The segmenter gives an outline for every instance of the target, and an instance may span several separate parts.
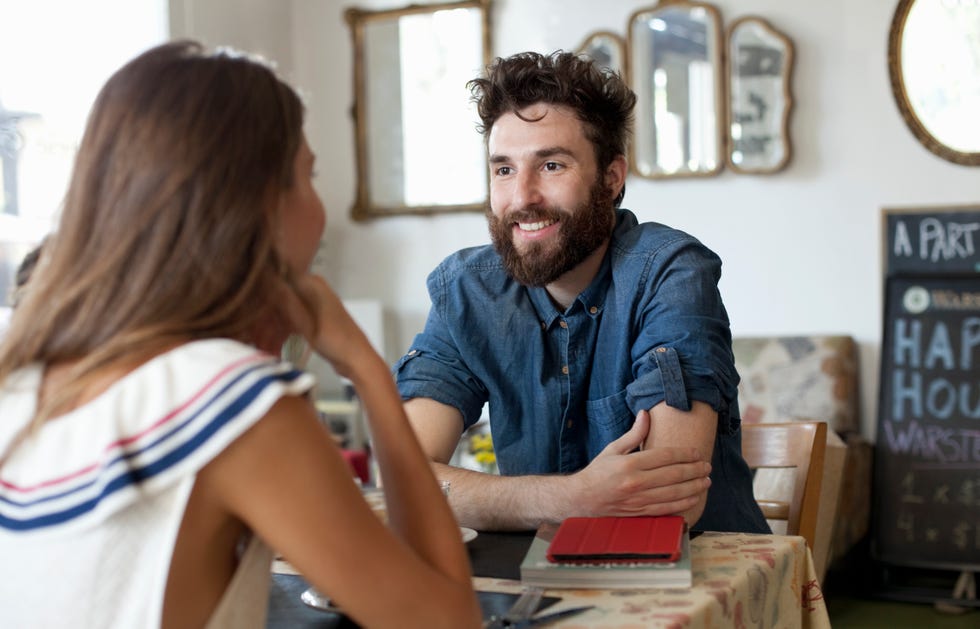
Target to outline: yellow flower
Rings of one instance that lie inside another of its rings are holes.
[[[470,437],[470,452],[493,451],[493,445],[491,435],[487,433],[488,434],[475,434]]]
[[[498,473],[495,453],[491,435],[488,433],[478,433],[469,436],[469,451],[474,457],[474,461],[485,473]]]
[[[496,461],[495,453],[491,451],[478,451],[475,455],[475,460],[480,464],[487,467],[494,465]]]

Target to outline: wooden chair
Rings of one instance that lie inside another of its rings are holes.
[[[792,485],[792,495],[789,502],[756,496],[765,517],[772,520],[785,520],[787,524],[787,534],[803,536],[812,550],[815,537],[826,441],[827,424],[823,422],[792,422],[780,423],[742,424],[742,453],[749,467],[754,470],[762,468],[796,468]]]

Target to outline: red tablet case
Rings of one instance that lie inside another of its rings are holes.
[[[563,521],[549,546],[547,556],[549,561],[559,563],[671,562],[680,558],[682,540],[686,525],[682,516],[642,516],[638,517],[571,517]]]

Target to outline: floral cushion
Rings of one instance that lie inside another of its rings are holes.
[[[796,336],[740,337],[733,340],[736,367],[741,377],[739,388],[739,405],[742,418],[746,423],[776,422],[797,419],[828,422],[828,427],[841,434],[859,431],[857,388],[857,347],[851,336]]]

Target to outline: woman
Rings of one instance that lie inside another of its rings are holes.
[[[387,366],[323,280],[308,273],[326,218],[312,183],[314,158],[302,133],[303,108],[296,94],[265,65],[237,54],[208,54],[196,43],[178,41],[151,49],[121,68],[99,93],[82,140],[59,229],[49,240],[0,350],[0,607],[9,626],[263,626],[272,547],[363,626],[478,627],[480,615],[459,530],[405,418]],[[298,333],[356,387],[366,411],[388,502],[388,528],[370,511],[308,398],[313,379],[276,359],[290,333]]]

